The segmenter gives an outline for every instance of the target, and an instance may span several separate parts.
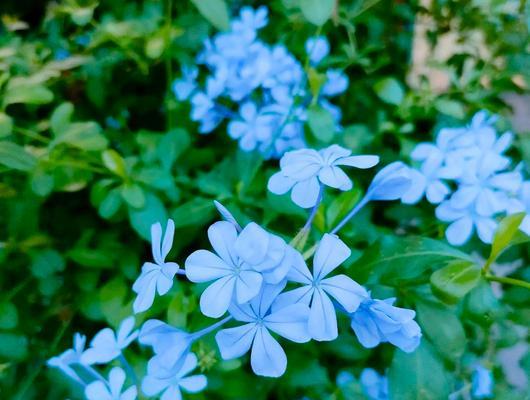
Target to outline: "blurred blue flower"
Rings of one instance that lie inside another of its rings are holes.
[[[160,400],[177,400],[182,398],[181,389],[189,393],[197,393],[203,390],[207,385],[207,378],[203,375],[198,375],[186,376],[197,367],[197,357],[192,353],[188,353],[183,364],[174,376],[166,378],[160,378],[148,375],[142,380],[142,392],[148,396],[155,396],[162,392]]]
[[[133,400],[137,398],[137,387],[132,386],[122,392],[123,386],[126,379],[126,374],[120,367],[114,367],[110,372],[108,382],[96,381],[87,385],[85,389],[85,395],[88,400]]]
[[[396,298],[391,298],[384,300],[371,299],[367,297],[355,312],[351,314],[351,326],[355,333],[360,343],[367,348],[373,348],[381,343],[388,342],[396,346],[405,352],[409,353],[415,350],[419,344],[422,336],[420,326],[414,321],[415,311],[393,306]]]
[[[474,398],[478,399],[491,398],[493,397],[493,389],[494,381],[492,371],[486,368],[481,365],[477,365],[474,370],[472,376],[472,388],[471,392]]]
[[[143,324],[138,337],[139,344],[150,346],[155,354],[148,362],[148,374],[152,377],[163,379],[171,378],[175,376],[181,368],[186,359],[194,339],[192,335],[163,322],[158,320],[148,320]]]
[[[202,314],[214,318],[218,318],[226,312],[233,298],[240,304],[247,302],[258,295],[263,281],[262,275],[243,262],[238,255],[235,248],[235,244],[238,236],[237,231],[233,224],[225,221],[213,223],[208,230],[208,235],[210,242],[216,253],[205,250],[197,250],[187,258],[185,264],[186,276],[193,282],[203,282],[216,281],[205,289],[200,298],[200,306]]]
[[[390,398],[389,395],[388,378],[386,376],[378,374],[378,372],[371,368],[365,368],[362,372],[360,378],[361,385],[364,393],[370,400],[387,400]]]
[[[268,184],[268,190],[276,194],[284,194],[291,190],[291,198],[294,203],[304,208],[313,207],[317,201],[321,185],[326,185],[344,191],[351,190],[352,182],[339,166],[350,166],[358,168],[370,168],[377,164],[379,160],[378,156],[367,155],[351,156],[351,151],[334,144],[325,149],[318,151],[311,149],[304,149],[287,152],[280,161],[281,170],[270,177]]]
[[[173,279],[180,267],[174,262],[166,262],[165,259],[171,249],[173,241],[175,228],[173,220],[169,219],[167,223],[163,241],[162,240],[162,228],[160,223],[156,223],[151,226],[151,235],[152,253],[155,263],[147,262],[143,265],[141,274],[137,279],[133,285],[133,291],[138,294],[133,304],[134,313],[144,312],[152,306],[156,291],[161,296],[166,294],[171,288],[173,284]]]
[[[328,55],[330,50],[330,46],[328,41],[325,37],[321,36],[313,37],[307,39],[305,45],[305,51],[309,58],[311,65],[316,66]]]
[[[401,162],[393,162],[382,169],[375,175],[366,193],[367,200],[382,200],[387,201],[400,199],[410,188],[412,181],[410,176],[411,174],[411,169]]]
[[[134,331],[135,317],[129,317],[122,321],[116,333],[110,328],[105,328],[95,335],[90,344],[90,347],[81,355],[81,363],[89,365],[106,363],[113,360],[121,355],[122,350],[126,348],[138,335],[138,331]]]
[[[271,312],[271,305],[285,286],[285,283],[277,285],[265,285],[259,295],[248,304],[241,305],[233,304],[230,308],[230,313],[235,320],[246,323],[240,326],[221,330],[215,336],[222,358],[227,360],[239,357],[251,350],[251,367],[255,374],[270,377],[279,377],[285,372],[287,364],[286,354],[276,339],[271,335],[270,331],[297,343],[304,343],[309,341],[311,337],[307,330],[307,323],[309,311],[307,306],[299,303],[276,309]]]
[[[517,197],[511,199],[508,205],[507,210],[510,214],[522,212],[527,213],[523,219],[519,228],[522,231],[526,234],[530,236],[530,181],[524,181],[521,185]]]
[[[63,48],[60,48],[56,50],[54,54],[54,59],[58,61],[61,61],[66,59],[70,57],[71,55],[71,53],[67,50]]]
[[[291,268],[295,261],[295,257],[299,255],[291,246],[287,245],[283,239],[276,235],[270,233],[252,221],[242,230],[237,239],[234,247],[240,260],[244,262],[245,265],[262,274],[264,282],[272,284],[277,284],[283,280]]]
[[[57,368],[61,370],[64,374],[68,376],[75,381],[76,381],[82,384],[84,383],[72,367],[72,365],[76,364],[81,363],[81,357],[83,353],[85,346],[86,340],[86,336],[76,333],[74,336],[72,349],[68,349],[61,354],[57,356],[50,358],[47,362],[48,366]]]
[[[336,96],[343,93],[347,89],[349,82],[348,78],[342,71],[335,69],[330,69],[326,71],[326,80],[321,90],[321,94],[324,96],[331,97]]]
[[[461,245],[465,243],[470,239],[473,232],[476,228],[479,238],[485,243],[491,243],[498,224],[494,218],[490,216],[483,216],[478,214],[475,210],[474,206],[472,205],[466,209],[458,209],[453,207],[451,202],[448,200],[443,202],[436,208],[435,213],[438,219],[445,222],[452,222],[447,228],[445,234],[448,242],[454,245]]]
[[[198,76],[198,69],[194,66],[182,66],[182,78],[178,79],[173,82],[172,89],[177,99],[181,101],[188,99],[192,94],[196,90],[197,86],[196,80]]]
[[[254,103],[250,101],[242,104],[239,111],[240,120],[232,120],[228,126],[228,133],[230,137],[239,141],[239,145],[241,149],[248,152],[257,148],[260,143],[270,143],[273,134],[274,124],[273,117],[269,114],[261,114]]]
[[[251,7],[247,6],[241,8],[240,13],[240,17],[232,22],[231,25],[232,30],[237,33],[248,36],[247,40],[255,40],[256,31],[264,27],[268,24],[268,10],[265,6],[261,6],[254,10]]]
[[[420,201],[423,197],[425,195],[428,201],[433,204],[438,204],[446,198],[451,191],[449,186],[441,179],[443,176],[441,171],[442,165],[442,159],[435,157],[430,157],[424,161],[419,170],[411,168],[409,170],[409,176],[411,180],[410,188],[405,193],[402,197],[403,203],[410,204],[414,204]]]
[[[313,275],[309,270],[301,255],[296,256],[296,262],[288,275],[288,280],[303,284],[304,286],[285,292],[279,295],[274,307],[284,307],[291,304],[304,304],[311,307],[308,322],[308,330],[312,338],[319,341],[328,341],[336,339],[338,335],[337,319],[334,305],[331,298],[338,302],[349,314],[356,311],[363,299],[368,297],[368,292],[361,286],[346,275],[341,274],[325,278],[350,256],[351,250],[335,235],[325,234],[322,239],[315,253],[313,261]]]

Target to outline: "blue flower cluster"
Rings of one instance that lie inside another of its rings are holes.
[[[136,331],[134,317],[125,318],[116,332],[108,327],[100,331],[85,350],[85,337],[76,334],[74,348],[48,361],[49,365],[59,368],[74,381],[83,385],[87,399],[133,400],[140,389],[147,396],[159,396],[162,400],[179,399],[182,391],[190,393],[200,392],[208,385],[205,375],[189,375],[198,364],[197,357],[190,351],[194,342],[214,331],[221,359],[230,360],[250,353],[250,365],[256,375],[279,378],[287,369],[287,357],[279,338],[298,343],[311,341],[332,341],[338,337],[338,313],[350,320],[352,331],[364,347],[371,348],[387,341],[406,352],[413,352],[420,343],[422,334],[419,325],[414,321],[415,311],[394,306],[395,299],[375,300],[367,290],[345,274],[335,272],[350,256],[351,250],[337,235],[338,230],[351,219],[360,208],[370,201],[399,199],[410,187],[409,168],[400,163],[392,163],[376,174],[364,197],[342,222],[304,254],[293,242],[289,243],[253,221],[242,227],[223,204],[215,203],[224,220],[212,224],[207,231],[212,250],[196,250],[186,258],[184,271],[177,264],[166,260],[173,243],[175,226],[172,220],[168,221],[164,233],[160,222],[151,226],[152,262],[146,262],[133,286],[136,297],[132,307],[135,313],[145,312],[153,305],[156,294],[166,295],[172,287],[175,275],[184,275],[193,283],[208,283],[200,297],[200,311],[204,316],[222,319],[196,332],[187,332],[155,319],[148,320]],[[309,229],[316,210],[324,195],[325,186],[346,190],[352,189],[351,180],[338,166],[372,167],[380,160],[375,156],[353,156],[349,150],[333,145],[320,151],[302,150],[288,152],[281,160],[281,171],[271,177],[268,187],[284,192],[292,188],[294,202],[304,207],[313,207],[304,228]],[[153,352],[142,380],[138,379],[123,353],[135,339],[140,345],[150,347]],[[92,366],[109,363],[118,360],[123,366],[111,369],[107,380]],[[304,191],[296,188],[308,180],[312,182]],[[133,386],[122,391],[128,377]],[[313,255],[311,265],[306,262]]]
[[[341,110],[329,102],[329,98],[339,95],[347,89],[349,79],[338,69],[329,69],[323,73],[325,80],[316,94],[309,90],[308,77],[302,65],[283,44],[269,45],[258,38],[258,31],[268,24],[268,10],[264,5],[255,10],[249,7],[242,8],[239,17],[232,20],[230,31],[218,33],[205,41],[203,51],[197,56],[196,63],[208,73],[204,80],[204,85],[199,85],[199,70],[196,66],[183,68],[182,77],[174,82],[173,90],[178,100],[191,100],[191,119],[199,123],[199,132],[204,134],[213,131],[223,120],[228,120],[228,135],[238,141],[240,148],[245,151],[257,150],[267,158],[280,156],[287,150],[305,147],[304,128],[307,106],[316,103],[330,112],[335,121],[336,127],[340,131]],[[305,47],[309,66],[316,69],[330,51],[329,43],[323,36],[308,39]]]
[[[436,215],[440,220],[450,223],[446,231],[447,240],[454,245],[461,245],[467,242],[475,230],[483,243],[491,243],[497,224],[497,217],[504,214],[524,211],[528,213],[530,209],[530,182],[523,182],[523,176],[519,168],[513,169],[511,159],[505,154],[510,147],[513,140],[513,135],[510,131],[498,136],[494,125],[497,118],[488,116],[487,112],[481,110],[473,118],[470,124],[465,127],[440,129],[435,143],[419,143],[411,154],[412,159],[419,163],[419,167],[411,170],[410,176],[413,182],[408,192],[403,196],[402,201],[408,204],[418,203],[424,196],[431,204],[437,204]],[[530,218],[526,217],[521,229],[530,235]]]

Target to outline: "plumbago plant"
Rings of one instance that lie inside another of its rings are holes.
[[[370,155],[352,155],[350,151],[335,144],[322,150],[304,149],[288,152],[281,158],[281,170],[270,178],[268,186],[273,193],[282,194],[290,190],[293,201],[302,207],[311,208],[307,221],[290,243],[252,221],[242,227],[228,209],[216,201],[216,206],[224,220],[215,223],[208,228],[208,237],[214,251],[199,249],[187,257],[184,270],[177,263],[165,261],[174,240],[174,221],[168,220],[164,233],[160,222],[151,226],[151,237],[153,262],[146,262],[132,288],[137,295],[132,307],[135,313],[145,312],[152,306],[156,295],[166,295],[174,283],[175,275],[183,275],[193,283],[209,283],[200,296],[200,312],[208,318],[221,318],[218,322],[194,332],[187,332],[155,319],[146,320],[139,330],[134,330],[135,320],[132,316],[123,321],[116,332],[108,327],[96,334],[85,351],[85,337],[75,336],[74,348],[48,361],[49,365],[60,368],[68,377],[83,386],[87,399],[136,399],[138,387],[147,396],[160,395],[163,400],[181,398],[181,391],[195,393],[206,388],[207,379],[203,374],[187,376],[197,367],[197,356],[190,351],[194,343],[205,336],[214,333],[220,355],[225,360],[238,358],[250,352],[250,365],[256,375],[278,378],[287,370],[287,356],[279,342],[280,338],[297,343],[333,341],[339,337],[337,313],[345,314],[351,321],[351,328],[363,346],[369,349],[387,341],[407,353],[413,352],[420,343],[422,335],[413,310],[395,307],[396,298],[374,299],[370,292],[347,275],[333,272],[350,257],[351,251],[337,234],[368,201],[397,200],[411,188],[410,169],[400,162],[388,165],[376,174],[364,197],[337,226],[307,249],[307,241],[317,209],[322,201],[326,187],[348,190],[352,188],[352,183],[341,167],[371,168],[378,163],[379,157]],[[154,354],[147,364],[147,370],[140,381],[124,356],[124,350],[136,339],[140,345],[151,347]],[[119,359],[122,367],[113,367],[107,380],[92,366],[107,363]],[[133,386],[125,390],[126,371]]]

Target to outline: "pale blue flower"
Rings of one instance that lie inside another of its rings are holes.
[[[481,365],[477,365],[473,372],[472,379],[472,388],[471,392],[474,398],[478,399],[493,398],[493,391],[494,381],[492,371],[486,368]]]
[[[286,371],[287,359],[285,352],[276,339],[271,335],[270,331],[297,343],[304,343],[309,341],[311,337],[307,330],[307,323],[309,310],[305,304],[295,304],[270,311],[273,302],[286,284],[279,285],[265,285],[260,294],[249,303],[241,305],[233,304],[230,308],[230,312],[234,319],[246,324],[233,328],[223,329],[216,334],[215,338],[223,359],[227,360],[243,356],[251,349],[251,367],[255,374],[270,377],[279,377]]]
[[[152,253],[155,263],[147,262],[143,265],[141,274],[137,279],[132,287],[137,296],[133,304],[133,309],[135,313],[144,312],[152,306],[156,291],[161,296],[167,294],[173,284],[173,279],[179,268],[178,264],[171,262],[164,261],[171,249],[173,241],[175,228],[173,220],[169,219],[167,223],[163,241],[162,238],[162,228],[160,223],[156,223],[151,226],[151,235]]]
[[[330,69],[326,71],[326,81],[322,87],[321,91],[321,95],[331,97],[336,96],[342,93],[347,89],[349,82],[348,77],[340,70],[334,69]]]
[[[85,393],[87,400],[135,400],[137,397],[137,387],[132,386],[122,392],[123,386],[126,379],[126,374],[120,367],[114,367],[110,372],[108,382],[97,381],[93,382],[86,386]]]
[[[371,299],[367,297],[355,312],[351,314],[351,326],[355,333],[360,343],[367,348],[372,348],[384,342],[389,342],[407,353],[413,352],[419,344],[422,336],[420,326],[414,321],[415,311],[393,306],[396,298],[391,298],[384,300]]]
[[[148,320],[143,324],[138,337],[139,344],[150,346],[155,354],[148,362],[148,374],[153,377],[164,379],[174,377],[185,361],[187,355],[194,340],[193,335],[179,329],[175,328],[170,325],[158,320]]]
[[[304,76],[303,68],[296,58],[282,45],[275,45],[272,49],[270,57],[270,65],[271,67],[266,79],[263,82],[263,87],[270,89],[279,86],[285,86],[291,88],[299,88]]]
[[[388,379],[385,375],[380,375],[378,372],[371,368],[365,368],[362,372],[360,378],[361,385],[364,393],[370,400],[389,400],[389,390]]]
[[[461,245],[467,242],[471,237],[475,228],[480,239],[485,243],[491,243],[498,224],[495,219],[490,216],[483,216],[478,214],[475,210],[474,204],[466,209],[460,209],[454,208],[449,200],[443,202],[436,208],[435,212],[438,219],[445,222],[452,222],[447,228],[445,234],[448,242],[454,245]]]
[[[199,91],[191,97],[191,102],[192,106],[191,117],[192,120],[200,123],[199,132],[202,133],[208,133],[215,129],[223,119],[224,115],[216,108],[216,104],[214,100],[218,95],[219,88],[217,82],[213,78],[208,81],[206,92]]]
[[[252,221],[241,231],[236,241],[234,247],[239,258],[245,265],[262,274],[263,279],[266,283],[275,284],[280,283],[288,273],[299,254],[280,237],[270,233]]]
[[[507,210],[510,214],[522,212],[526,213],[519,227],[521,231],[530,236],[530,181],[524,181],[521,185],[518,194],[515,198],[511,199],[508,205]]]
[[[368,297],[368,292],[361,286],[344,274],[326,277],[332,272],[350,256],[351,250],[335,235],[325,234],[322,239],[315,253],[313,261],[313,275],[309,270],[301,255],[296,256],[296,262],[288,275],[288,280],[303,284],[303,286],[286,292],[279,295],[274,307],[281,307],[291,304],[301,303],[311,307],[308,322],[308,330],[312,338],[319,341],[328,341],[336,339],[338,335],[337,320],[335,309],[332,298],[338,303],[349,313],[356,311],[363,299]]]
[[[272,116],[267,114],[261,114],[253,102],[245,102],[240,108],[239,113],[241,120],[232,120],[228,126],[228,133],[230,137],[239,141],[239,145],[241,149],[248,152],[257,148],[259,144],[265,142],[270,143],[273,133],[274,125]]]
[[[344,191],[350,190],[353,186],[350,179],[338,166],[350,166],[358,168],[370,168],[377,164],[379,160],[378,156],[367,155],[351,156],[351,151],[337,145],[333,145],[325,149],[318,151],[311,149],[304,149],[287,152],[280,161],[280,171],[271,176],[268,183],[268,190],[276,194],[284,194],[291,190],[291,198],[294,203],[304,208],[313,207],[317,201],[321,185],[326,185]]]
[[[322,36],[315,37],[308,38],[305,44],[305,49],[306,53],[309,57],[310,63],[314,66],[318,65],[329,53],[330,47],[328,40]]]
[[[173,82],[172,89],[174,93],[178,100],[182,101],[188,99],[197,88],[197,84],[196,80],[198,76],[198,69],[194,66],[182,66],[182,73],[183,75],[181,79],[178,79]]]
[[[441,169],[442,167],[442,159],[435,157],[430,157],[424,161],[419,170],[413,169],[409,169],[409,176],[411,180],[410,188],[405,193],[402,197],[403,203],[410,204],[414,204],[420,201],[423,197],[425,195],[428,201],[433,204],[438,204],[446,198],[451,191],[450,187],[441,179],[443,177]]]
[[[138,335],[138,331],[134,330],[135,321],[134,317],[129,317],[122,321],[116,333],[110,328],[105,328],[95,335],[90,344],[90,347],[81,355],[81,362],[88,365],[95,364],[102,364],[113,360],[121,355],[123,349],[125,349],[132,341],[136,339]]]
[[[147,375],[142,382],[142,392],[148,396],[154,396],[161,393],[160,400],[178,400],[182,399],[181,389],[188,393],[197,393],[203,390],[207,385],[207,378],[203,375],[198,375],[186,376],[197,367],[197,357],[192,353],[188,353],[183,364],[174,376],[166,378],[160,378]]]
[[[247,36],[247,40],[254,40],[256,35],[256,31],[264,27],[268,24],[268,11],[265,6],[261,6],[254,10],[250,7],[246,6],[241,8],[239,17],[232,22],[231,27],[234,32],[244,36]]]
[[[230,211],[222,204],[218,201],[214,199],[214,204],[217,210],[224,220],[233,224],[238,232],[242,230],[242,229],[237,221]]]
[[[185,264],[186,276],[193,282],[204,282],[215,281],[202,292],[200,300],[201,311],[204,315],[214,318],[222,316],[227,310],[233,298],[240,304],[247,302],[258,295],[263,281],[263,276],[241,260],[236,251],[235,245],[238,235],[237,231],[233,224],[225,221],[213,223],[208,230],[208,235],[210,242],[216,253],[205,250],[197,250],[187,258]]]
[[[399,199],[406,194],[412,183],[411,176],[411,169],[401,162],[393,162],[382,169],[375,175],[366,193],[365,197],[369,200],[381,200],[386,201]]]
[[[65,351],[61,354],[57,356],[50,358],[47,362],[48,366],[57,368],[61,370],[64,374],[68,376],[72,379],[82,384],[84,383],[72,367],[72,365],[81,363],[81,357],[84,351],[85,347],[86,340],[86,336],[76,333],[73,340],[73,347]]]

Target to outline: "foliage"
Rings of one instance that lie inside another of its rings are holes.
[[[206,227],[218,218],[213,200],[221,200],[243,226],[254,220],[285,238],[292,238],[306,220],[306,212],[293,205],[288,196],[276,196],[266,191],[268,178],[278,170],[277,161],[241,151],[226,135],[226,124],[204,137],[190,118],[190,105],[176,100],[171,88],[183,65],[192,64],[205,38],[225,28],[243,5],[257,6],[259,2],[232,0],[177,1],[69,0],[38,2],[3,0],[0,12],[0,257],[0,397],[17,399],[82,397],[81,392],[58,372],[45,367],[46,360],[70,346],[75,331],[91,336],[106,324],[115,328],[131,313],[134,297],[130,289],[148,255],[151,224],[173,218],[176,230],[171,259],[182,263],[193,250],[206,247]],[[353,399],[362,397],[359,376],[366,366],[388,376],[391,399],[442,398],[452,392],[469,390],[472,369],[479,362],[495,372],[495,398],[524,399],[497,357],[498,351],[529,340],[530,292],[512,284],[530,279],[528,237],[515,229],[522,216],[515,213],[501,222],[491,248],[475,238],[458,250],[445,243],[442,224],[434,218],[433,207],[424,203],[414,206],[388,202],[368,204],[342,231],[341,237],[352,251],[344,273],[370,289],[377,298],[397,297],[399,307],[414,308],[424,335],[419,350],[409,355],[386,344],[370,351],[360,345],[345,319],[339,319],[340,338],[331,343],[286,344],[289,365],[286,375],[276,381],[254,376],[245,360],[222,361],[210,336],[194,344],[200,369],[209,376],[208,390],[195,398],[320,398]],[[384,165],[396,160],[409,161],[411,151],[418,142],[432,141],[440,127],[464,125],[480,108],[500,115],[505,128],[510,128],[510,107],[505,103],[506,93],[527,93],[530,82],[528,2],[485,0],[435,1],[428,9],[420,2],[274,0],[268,3],[270,23],[261,34],[267,43],[282,43],[301,61],[307,37],[326,35],[333,49],[324,66],[343,69],[349,78],[349,89],[335,101],[342,111],[342,132],[326,129],[332,123],[320,107],[311,106],[305,135],[314,149],[336,142],[358,154],[379,154]],[[208,322],[197,312],[200,290],[177,279],[173,289],[140,318],[159,317],[178,327],[196,331]],[[355,169],[353,190],[325,198],[317,213],[307,243],[314,243],[340,221],[358,201],[372,174]],[[442,60],[433,57],[420,73],[411,66],[418,25],[427,18],[426,43],[434,49],[450,38],[453,52]],[[510,155],[530,168],[529,126],[514,129],[517,137]],[[132,365],[136,370],[145,370],[145,355],[130,353]],[[432,82],[433,69],[447,75],[447,84],[441,89]],[[530,355],[525,354],[520,364],[529,375]],[[520,267],[506,271],[500,265],[511,263]]]

